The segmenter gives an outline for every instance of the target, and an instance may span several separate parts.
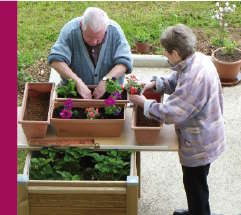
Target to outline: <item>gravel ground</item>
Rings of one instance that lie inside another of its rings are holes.
[[[234,87],[223,87],[224,97],[224,115],[226,130],[227,142],[226,140],[227,146],[225,151],[211,166],[208,179],[210,194],[210,204],[212,212],[228,215],[236,215],[241,214],[241,137],[241,84]],[[142,171],[141,180],[142,184],[141,197],[139,201],[139,215],[171,215],[174,209],[179,208],[187,208],[186,198],[182,182],[182,175],[181,166],[176,152],[141,152],[141,165]],[[134,73],[142,79],[150,79],[152,74],[166,75],[170,72],[166,69],[148,68],[135,68]]]

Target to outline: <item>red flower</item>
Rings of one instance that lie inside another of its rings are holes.
[[[131,94],[133,95],[137,93],[137,89],[132,86],[130,89],[130,94]]]

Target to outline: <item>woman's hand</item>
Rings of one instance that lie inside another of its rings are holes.
[[[143,95],[129,95],[129,100],[135,104],[143,108],[144,108],[144,103],[146,99]]]
[[[147,90],[153,89],[156,85],[156,81],[151,81],[150,83],[146,84],[145,85],[143,91],[144,92]]]

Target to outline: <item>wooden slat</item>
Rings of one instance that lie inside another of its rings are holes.
[[[30,186],[42,186],[67,187],[126,187],[126,181],[67,181],[43,180],[30,180],[28,184]]]
[[[53,194],[30,194],[29,197],[29,203],[31,207],[63,207],[84,208],[117,208],[121,207],[122,208],[126,207],[126,196],[124,195],[116,195],[108,194],[110,195],[98,194],[94,195],[86,194],[57,194],[59,195]]]
[[[124,194],[126,193],[126,189],[125,188],[111,187],[62,187],[44,186],[28,186],[28,191],[29,193],[50,194],[63,194],[61,193],[70,194],[86,194],[84,193],[91,194]]]
[[[126,215],[126,211],[125,208],[97,208],[99,209],[93,208],[84,208],[78,209],[80,208],[75,208],[69,207],[71,208],[61,207],[56,208],[54,207],[31,207],[31,209],[30,211],[31,215]]]

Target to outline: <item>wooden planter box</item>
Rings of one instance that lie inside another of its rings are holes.
[[[136,153],[132,153],[131,157],[130,176],[127,176],[127,181],[74,181],[34,180],[29,180],[29,174],[31,154],[30,152],[27,156],[23,175],[18,175],[18,214],[21,215],[94,215],[137,215],[138,203],[138,199],[139,179],[137,175],[137,164]]]
[[[73,102],[74,101],[78,101],[91,102],[89,103],[94,102],[102,102],[105,100],[103,99],[83,99],[79,97],[80,98],[71,98]],[[125,95],[126,99],[118,100],[117,100],[119,104],[127,104],[128,102],[127,95],[127,91],[124,91],[123,94],[124,97]],[[58,97],[57,91],[56,93],[56,97],[55,101],[66,101],[67,99],[68,98],[64,98]],[[97,85],[87,85],[89,89],[93,91]]]
[[[21,115],[20,118],[19,123],[22,124],[22,127],[25,134],[28,139],[35,137],[39,137],[38,138],[46,136],[47,128],[50,123],[50,113],[52,102],[52,98],[54,90],[54,84],[52,83],[42,83],[38,82],[40,83],[26,83],[22,105]]]
[[[63,101],[61,102],[55,102],[52,110],[51,119],[51,124],[55,127],[57,136],[65,137],[69,136],[76,137],[116,137],[120,136],[124,124],[125,116],[125,104],[118,103],[119,105],[120,106],[124,108],[123,119],[96,119],[92,120],[86,119],[68,119],[54,118],[53,113],[54,113],[54,109],[60,106],[63,106],[64,102]],[[92,107],[104,107],[104,101],[89,102],[87,101],[77,101],[73,102],[73,107],[79,107],[83,108]]]

